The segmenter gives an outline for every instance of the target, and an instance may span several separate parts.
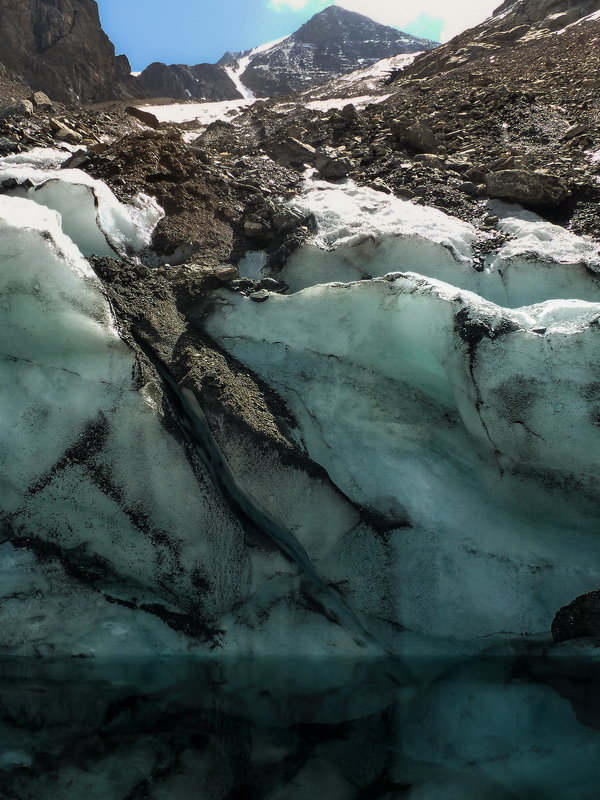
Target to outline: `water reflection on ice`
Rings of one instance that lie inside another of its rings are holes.
[[[317,660],[193,661],[183,659],[127,662],[10,660],[0,664],[0,796],[10,800],[51,799],[135,800],[143,798],[178,800],[228,800],[248,798],[299,800],[303,798],[353,799],[466,800],[534,799],[592,800],[600,780],[600,664],[567,658],[495,657],[462,660],[457,657],[413,658],[390,661]]]

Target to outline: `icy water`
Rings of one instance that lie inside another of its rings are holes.
[[[4,800],[143,800],[241,800],[248,798],[275,800],[327,799],[494,800],[596,800],[600,795],[600,666],[589,661],[569,659],[505,658],[452,659],[439,657],[370,662],[318,660],[203,661],[167,660],[117,662],[8,660],[0,664],[0,797]]]

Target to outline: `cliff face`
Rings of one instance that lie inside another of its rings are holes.
[[[4,66],[36,90],[43,90],[55,99],[67,102],[89,102],[140,94],[131,78],[129,64],[126,56],[116,56],[114,47],[101,28],[97,4],[94,0],[0,0],[0,28],[4,37],[0,59]]]
[[[137,80],[145,94],[151,97],[161,97],[185,100],[190,99],[198,99],[210,101],[221,101],[241,98],[241,95],[226,70],[217,65],[204,63],[193,66],[181,65],[169,65],[159,62],[153,62],[140,75]]]

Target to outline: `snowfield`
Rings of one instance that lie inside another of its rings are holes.
[[[140,106],[141,109],[155,115],[159,121],[164,122],[182,123],[196,121],[202,126],[206,126],[217,120],[231,120],[241,113],[248,106],[252,104],[253,99],[247,98],[246,99],[216,102],[171,104],[161,105],[148,105]]]

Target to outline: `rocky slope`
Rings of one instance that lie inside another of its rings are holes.
[[[3,35],[1,59],[4,66],[17,80],[36,90],[44,91],[54,99],[66,102],[88,102],[140,95],[130,75],[130,68],[126,56],[116,57],[114,47],[101,28],[97,5],[93,0],[1,0],[0,5],[0,24]]]
[[[377,23],[364,16],[336,6],[332,6],[317,14],[292,35],[269,46],[261,46],[246,52],[234,54],[228,53],[215,65],[192,66],[153,64],[141,73],[139,80],[145,92],[154,97],[172,97],[178,99],[228,100],[243,97],[264,97],[284,95],[324,83],[347,72],[368,66],[383,58],[433,49],[437,44]]]
[[[506,0],[496,10],[491,18],[480,25],[461,34],[430,56],[424,56],[413,66],[412,75],[416,77],[433,77],[462,66],[488,60],[493,64],[496,52],[504,55],[512,50],[513,46],[541,39],[550,47],[548,36],[555,34],[561,36],[563,30],[572,24],[581,24],[581,20],[594,21],[589,19],[598,9],[598,0],[510,0]],[[584,54],[593,58],[596,54],[592,50]],[[531,65],[526,74],[531,74]]]

